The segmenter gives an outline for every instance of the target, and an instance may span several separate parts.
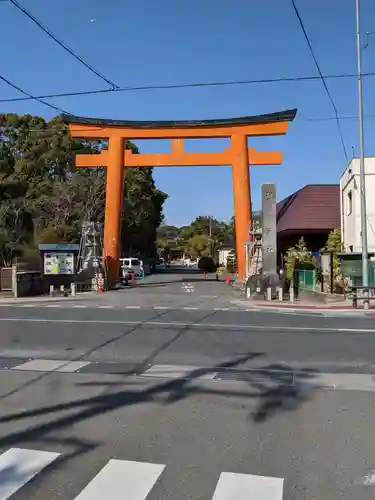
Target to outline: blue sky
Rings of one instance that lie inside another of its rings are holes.
[[[179,0],[108,0],[104,2],[97,0],[20,0],[32,13],[101,72],[121,86],[155,85],[316,75],[316,69],[289,0]],[[281,166],[251,167],[251,189],[255,207],[259,207],[261,183],[276,182],[279,200],[307,183],[338,183],[346,162],[334,119],[318,120],[335,116],[321,81],[216,87],[128,92],[54,99],[49,101],[76,115],[144,120],[221,118],[258,114],[298,107],[298,115],[285,137],[251,139],[248,144],[260,150],[282,150],[285,159]],[[105,88],[105,84],[67,54],[6,0],[0,2],[0,41],[2,48],[1,74],[34,95]],[[179,225],[185,224],[199,215],[210,214],[226,221],[233,213],[231,167],[155,168],[156,183],[171,196],[165,206],[166,222]],[[356,73],[355,0],[296,0],[323,74]],[[357,93],[356,78],[326,81],[341,116],[357,115]],[[55,114],[53,110],[33,101],[1,103],[0,111],[35,114],[50,118]],[[352,146],[358,156],[358,121],[342,120],[342,128],[348,153],[352,157]],[[362,0],[362,32],[375,31],[375,0]],[[364,83],[365,115],[375,115],[375,77],[366,77]],[[375,155],[375,119],[365,118],[366,156]],[[191,141],[186,150],[220,151],[226,141],[203,141]],[[375,71],[375,34],[363,54],[363,72]],[[165,142],[143,141],[138,143],[143,152],[163,152],[168,147]],[[18,92],[0,82],[0,99],[18,97]]]

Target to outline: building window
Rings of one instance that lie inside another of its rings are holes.
[[[352,191],[349,191],[348,195],[347,196],[347,215],[350,215],[352,212]]]

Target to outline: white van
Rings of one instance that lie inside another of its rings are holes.
[[[126,257],[124,258],[120,258],[121,267],[122,271],[122,275],[125,279],[127,273],[129,273],[134,272],[135,276],[141,276],[143,271],[143,263],[140,259],[131,257]]]

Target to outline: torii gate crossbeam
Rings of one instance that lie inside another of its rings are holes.
[[[62,115],[63,119],[68,125],[72,137],[96,140],[108,140],[108,150],[98,154],[76,156],[76,167],[107,167],[106,201],[104,235],[104,255],[107,264],[109,281],[113,283],[118,279],[120,250],[120,218],[122,211],[122,198],[124,179],[124,168],[138,167],[175,166],[211,166],[232,165],[237,258],[239,276],[242,280],[245,275],[245,250],[244,243],[249,240],[249,231],[251,220],[251,203],[249,165],[279,165],[282,161],[282,152],[259,152],[248,147],[247,138],[253,136],[285,135],[289,123],[295,119],[297,109],[277,113],[239,118],[196,121],[179,121],[143,122],[87,118],[68,115]],[[230,147],[219,153],[184,153],[184,138],[225,138],[230,137]],[[164,154],[134,154],[129,150],[125,150],[125,141],[138,139],[171,139],[171,152]]]

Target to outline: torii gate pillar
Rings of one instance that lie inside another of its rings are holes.
[[[106,185],[106,198],[105,213],[104,236],[104,252],[108,273],[108,278],[111,283],[115,283],[119,277],[120,239],[121,217],[123,206],[124,163],[125,143],[124,137],[116,136],[109,137],[108,152],[108,159]]]
[[[233,192],[234,204],[235,225],[236,237],[237,261],[237,267],[240,279],[245,278],[245,272],[246,260],[244,243],[249,239],[249,231],[251,219],[251,203],[250,184],[249,165],[247,139],[245,135],[236,134],[231,137],[232,163]]]
[[[238,274],[240,279],[244,279],[246,271],[245,244],[249,239],[249,230],[251,226],[251,205],[249,165],[279,165],[282,161],[282,154],[278,152],[259,152],[247,146],[247,138],[253,136],[283,135],[287,132],[288,122],[295,120],[297,109],[270,114],[230,119],[186,121],[140,122],[86,118],[67,115],[63,115],[63,120],[68,124],[72,137],[96,140],[103,139],[109,141],[108,151],[104,151],[100,154],[77,155],[76,162],[77,167],[107,167],[106,201],[104,239],[104,256],[107,264],[109,283],[113,284],[119,279],[120,234],[124,180],[124,168],[138,167],[177,166],[232,166]],[[125,150],[125,141],[136,139],[171,139],[171,152],[164,154],[132,154],[131,150]],[[214,138],[230,138],[231,147],[221,152],[210,152],[188,153],[184,152],[184,139],[197,139]]]

